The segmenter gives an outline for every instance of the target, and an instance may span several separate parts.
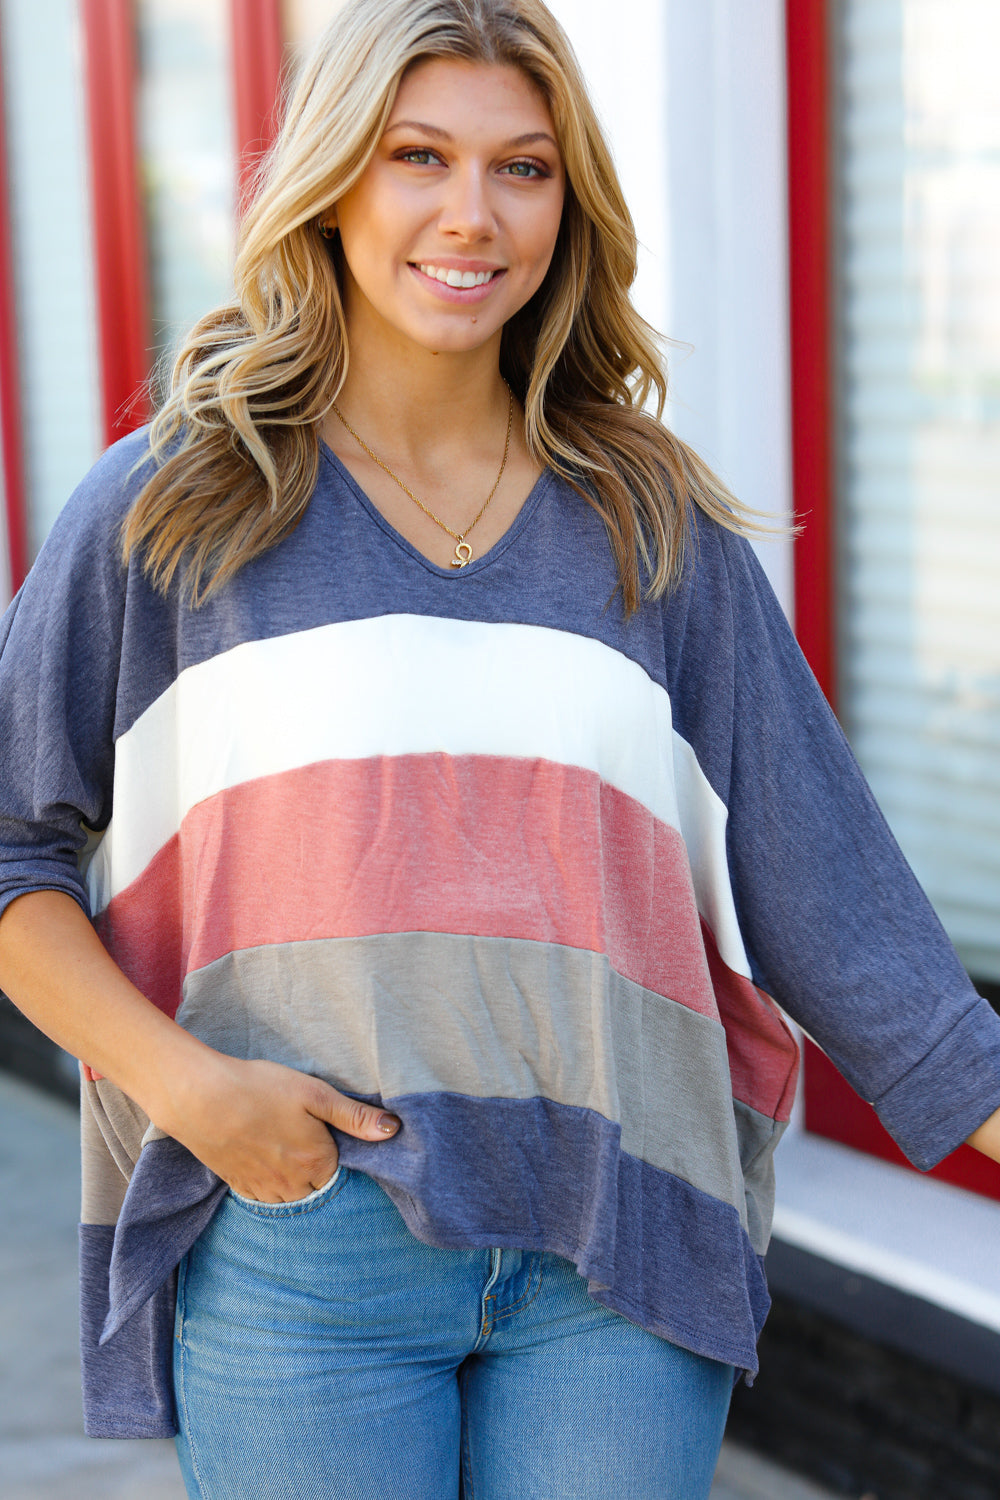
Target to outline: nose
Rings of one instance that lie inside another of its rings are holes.
[[[450,174],[439,226],[441,230],[471,242],[492,238],[496,234],[497,225],[490,194],[489,173],[474,164],[464,169]]]

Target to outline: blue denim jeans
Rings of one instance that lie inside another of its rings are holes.
[[[411,1235],[389,1197],[369,1176],[341,1167],[329,1185],[295,1204],[260,1204],[230,1194],[181,1267],[175,1345],[180,1460],[189,1495],[215,1500],[475,1500],[704,1500],[709,1491],[730,1399],[732,1367],[688,1353],[595,1303],[572,1264],[558,1255],[517,1250],[445,1250],[427,1246]]]

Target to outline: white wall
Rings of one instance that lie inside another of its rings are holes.
[[[609,0],[547,0],[550,8],[564,27],[575,49],[600,117],[610,139],[622,185],[636,225],[640,248],[639,271],[635,289],[635,302],[646,319],[662,333],[668,331],[670,234],[666,186],[668,175],[668,120],[666,78],[667,6],[663,0],[630,0],[609,25]]]
[[[790,511],[784,71],[784,8],[782,0],[633,0],[613,14],[605,0],[549,0],[574,44],[609,135],[643,249],[635,299],[644,316],[662,332],[694,348],[673,350],[669,359],[673,396],[667,419],[722,475],[742,501],[786,521]],[[791,612],[792,560],[790,540],[762,540],[757,549],[787,611]]]
[[[777,0],[667,0],[667,74],[671,267],[668,314],[670,334],[695,346],[691,357],[675,362],[674,426],[713,462],[743,502],[787,521],[791,506],[787,290],[784,4]],[[759,551],[786,609],[790,609],[792,574],[791,546],[788,540],[763,542]]]

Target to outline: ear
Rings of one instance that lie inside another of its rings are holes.
[[[318,221],[318,227],[325,238],[332,238],[336,231],[337,227],[337,216],[335,207],[330,207],[322,216]]]

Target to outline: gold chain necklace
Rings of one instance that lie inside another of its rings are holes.
[[[481,519],[499,487],[508,458],[513,416],[513,395],[508,385],[508,418],[504,452],[497,478],[483,505],[475,517],[462,533],[455,531],[429,509],[366,443],[343,415],[336,403],[332,403],[332,410],[346,429],[374,463],[380,467],[409,497],[425,514],[456,541],[455,554],[449,563],[452,568],[462,568],[473,560],[473,550],[466,537]]]

